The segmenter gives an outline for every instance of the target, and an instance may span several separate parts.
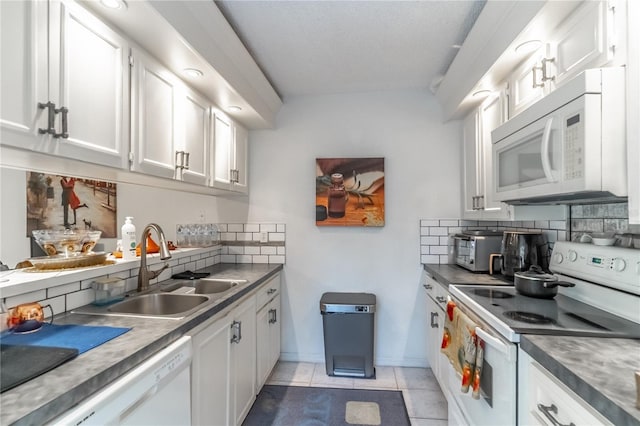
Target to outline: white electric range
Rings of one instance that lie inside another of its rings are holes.
[[[481,399],[473,399],[469,394],[457,392],[460,387],[460,375],[449,367],[448,382],[453,399],[449,404],[450,423],[516,425],[517,389],[517,348],[521,334],[535,334],[606,337],[640,338],[640,250],[566,242],[556,242],[549,267],[561,280],[573,282],[577,286],[569,288],[560,287],[555,299],[539,299],[519,294],[514,287],[498,286],[453,285],[449,287],[451,297],[460,309],[478,324],[476,333],[484,342],[485,348],[481,384]]]

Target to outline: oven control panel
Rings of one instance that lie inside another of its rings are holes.
[[[555,243],[550,265],[551,272],[572,276],[613,288],[640,295],[640,250],[611,246],[598,246],[588,243],[580,243],[559,241]]]

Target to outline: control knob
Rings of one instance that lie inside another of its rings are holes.
[[[613,268],[616,272],[620,272],[624,271],[626,267],[626,263],[623,259],[617,258],[613,260]]]
[[[560,264],[562,263],[564,259],[562,254],[561,253],[557,253],[555,254],[554,255],[554,259],[555,263]]]
[[[576,251],[572,250],[569,250],[568,255],[569,261],[574,262],[576,261],[578,256],[577,255]]]

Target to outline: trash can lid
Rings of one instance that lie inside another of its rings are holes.
[[[320,302],[320,306],[321,312],[347,312],[370,313],[375,312],[376,296],[370,293],[351,293],[327,292],[322,295]],[[355,307],[367,307],[364,309],[358,309]]]

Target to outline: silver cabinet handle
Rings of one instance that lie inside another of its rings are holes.
[[[555,58],[543,58],[541,61],[542,78],[541,79],[542,82],[550,80],[555,80],[555,76],[548,76],[547,69],[547,63],[551,63],[555,62]]]
[[[274,288],[270,288],[267,292],[268,295],[270,295],[276,292],[277,290]]]
[[[277,321],[277,310],[275,309],[270,309],[269,312],[269,324],[275,324]]]
[[[183,157],[183,168],[188,170],[189,168],[189,163],[190,153],[188,152],[184,152]]]
[[[38,109],[47,109],[47,129],[39,128],[38,131],[39,134],[50,134],[55,135],[55,117],[56,111],[55,104],[51,102],[45,103],[38,103]]]
[[[558,408],[554,404],[548,405],[550,406],[545,406],[541,404],[537,404],[537,407],[550,422],[555,426],[574,426],[576,425],[572,422],[567,425],[561,423],[555,418],[553,414],[558,414]]]
[[[175,169],[184,169],[184,165],[183,167],[185,152],[183,151],[176,151],[175,154]]]
[[[428,290],[434,289],[433,288],[433,286],[429,284],[424,284],[423,287]]]
[[[436,299],[436,301],[440,303],[444,303],[446,302],[446,298],[442,296],[437,296]]]
[[[537,77],[537,70],[539,70],[543,71],[543,67],[539,67],[535,66],[533,67],[532,68],[532,88],[544,87],[544,80],[543,82],[541,78],[541,83],[537,83],[538,78]]]
[[[68,139],[69,136],[68,131],[68,115],[69,109],[65,107],[62,107],[58,109],[55,109],[55,113],[62,113],[61,124],[62,122],[62,132],[60,133],[54,133],[53,136],[54,138],[58,138],[62,137],[64,139]]]
[[[241,333],[241,322],[239,321],[235,321],[231,324],[232,332],[231,343],[239,343],[242,338]]]
[[[431,312],[430,325],[433,328],[437,328],[438,326],[437,320],[438,318],[438,313],[436,312]]]

